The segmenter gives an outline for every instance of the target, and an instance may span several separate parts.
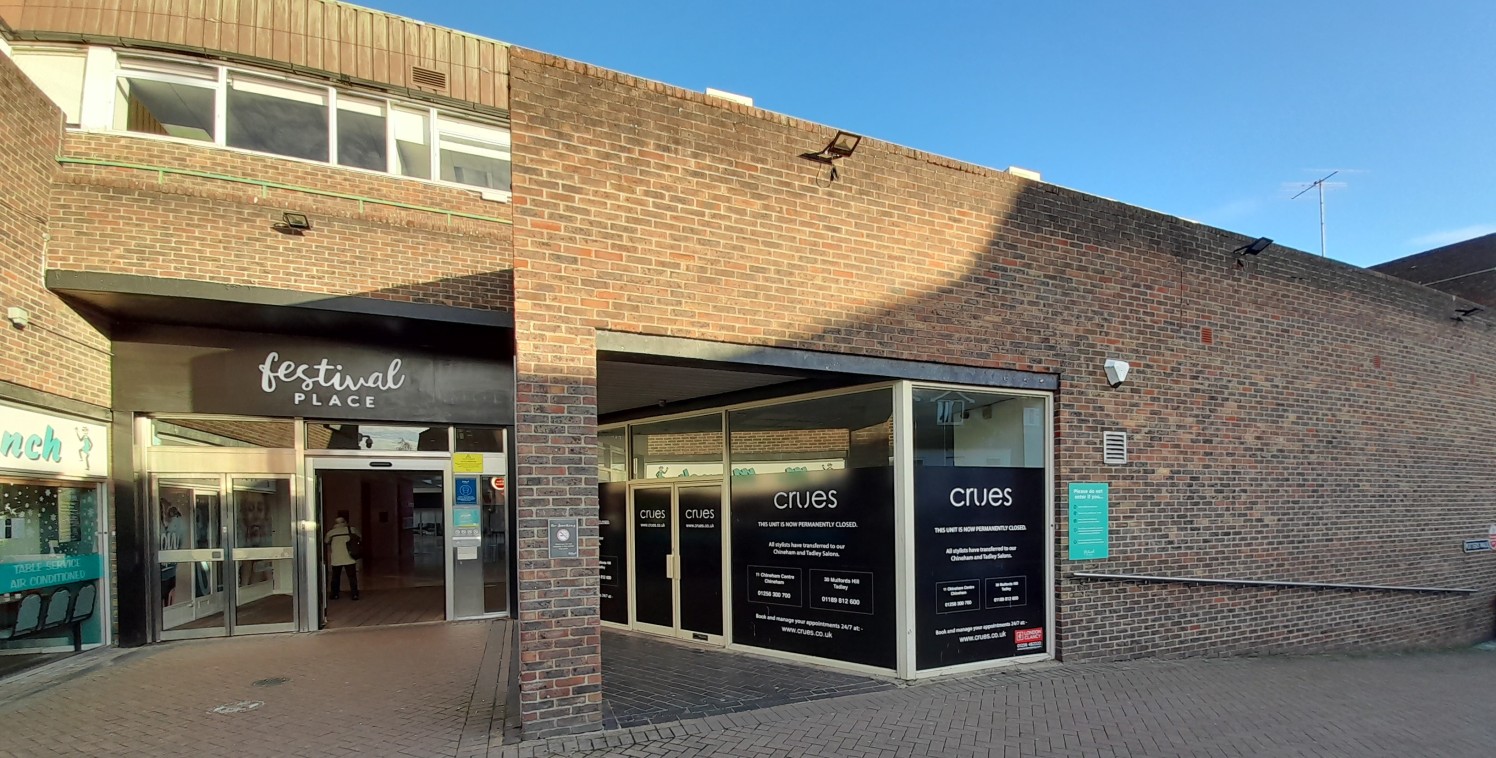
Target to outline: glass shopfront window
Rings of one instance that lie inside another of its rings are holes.
[[[219,418],[168,418],[152,418],[150,445],[154,447],[218,447],[241,448],[294,448],[295,423],[288,420],[266,420]]]
[[[105,563],[99,549],[100,488],[97,484],[0,478],[0,652],[0,674],[28,664],[24,656],[8,655],[15,651],[46,653],[67,652],[104,641],[101,606],[106,600],[100,584]]]
[[[632,426],[632,479],[660,479],[686,477],[721,476],[723,472],[723,449],[722,418],[720,412],[705,415]]]
[[[628,464],[625,450],[627,435],[625,427],[608,430],[599,430],[598,435],[598,449],[599,481],[605,483],[625,482],[628,478]]]
[[[1046,397],[968,390],[970,389],[913,388],[916,669],[925,670],[1046,652],[1049,646],[1046,445],[1049,432]]]
[[[893,462],[893,391],[885,388],[729,412],[734,643],[885,669],[896,668],[897,644],[894,471]]]
[[[395,452],[432,451],[449,451],[449,427],[401,426],[361,424],[348,422],[326,423],[309,422],[306,426],[306,447],[310,450],[366,450]]]

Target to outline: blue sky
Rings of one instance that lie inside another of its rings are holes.
[[[752,96],[759,107],[990,167],[1019,166],[1039,171],[1050,182],[1319,253],[1319,208],[1314,191],[1292,201],[1292,194],[1332,170],[1341,170],[1325,191],[1329,257],[1365,266],[1496,230],[1496,1],[1316,0],[1073,2],[1022,0],[833,3],[585,0],[521,3],[366,0],[361,4],[695,90],[713,87]]]

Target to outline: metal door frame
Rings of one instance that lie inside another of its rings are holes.
[[[152,523],[151,551],[154,557],[152,604],[157,605],[161,594],[160,577],[160,489],[162,480],[199,481],[217,479],[219,548],[187,548],[173,552],[188,553],[192,564],[205,560],[218,564],[223,585],[223,626],[206,629],[165,629],[165,606],[159,606],[154,616],[156,639],[160,641],[295,631],[299,626],[300,606],[298,595],[304,594],[306,585],[299,567],[300,540],[296,537],[297,505],[300,501],[295,474],[279,473],[224,471],[225,466],[217,470],[179,471],[150,471],[147,483],[151,503]],[[237,622],[238,598],[238,558],[234,553],[238,537],[236,505],[232,485],[233,479],[281,479],[287,482],[292,514],[292,553],[289,560],[292,568],[292,619],[286,622],[240,626]],[[192,486],[194,505],[199,492],[206,492],[208,488]],[[198,462],[212,463],[212,454],[203,454]],[[195,583],[195,571],[190,580]]]

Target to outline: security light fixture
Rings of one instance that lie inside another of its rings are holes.
[[[1239,256],[1244,255],[1256,255],[1262,252],[1273,244],[1273,240],[1265,237],[1261,237],[1232,251]]]
[[[311,230],[312,226],[308,218],[305,214],[299,213],[285,212],[283,215],[283,222],[288,228],[299,231]]]
[[[1485,310],[1481,307],[1474,307],[1456,309],[1456,315],[1452,316],[1451,320],[1458,322],[1464,322],[1466,317]]]
[[[831,182],[838,178],[838,172],[834,162],[852,155],[860,143],[862,136],[839,130],[831,140],[821,151],[802,153],[801,158],[831,166],[830,175]]]

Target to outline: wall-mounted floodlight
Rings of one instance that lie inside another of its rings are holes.
[[[1239,256],[1244,255],[1257,255],[1265,250],[1273,244],[1273,240],[1265,237],[1261,237],[1232,251],[1234,253]]]
[[[830,178],[834,182],[838,177],[838,172],[834,162],[852,155],[860,143],[862,136],[839,130],[827,145],[818,152],[801,153],[800,157],[807,160],[831,165]]]
[[[305,232],[311,229],[312,225],[307,215],[302,213],[284,212],[281,221],[272,224],[272,228],[280,233],[295,236],[300,236]]]
[[[1106,359],[1104,363],[1104,369],[1110,386],[1114,388],[1119,386],[1126,381],[1130,371],[1130,365],[1128,362],[1116,359]]]

